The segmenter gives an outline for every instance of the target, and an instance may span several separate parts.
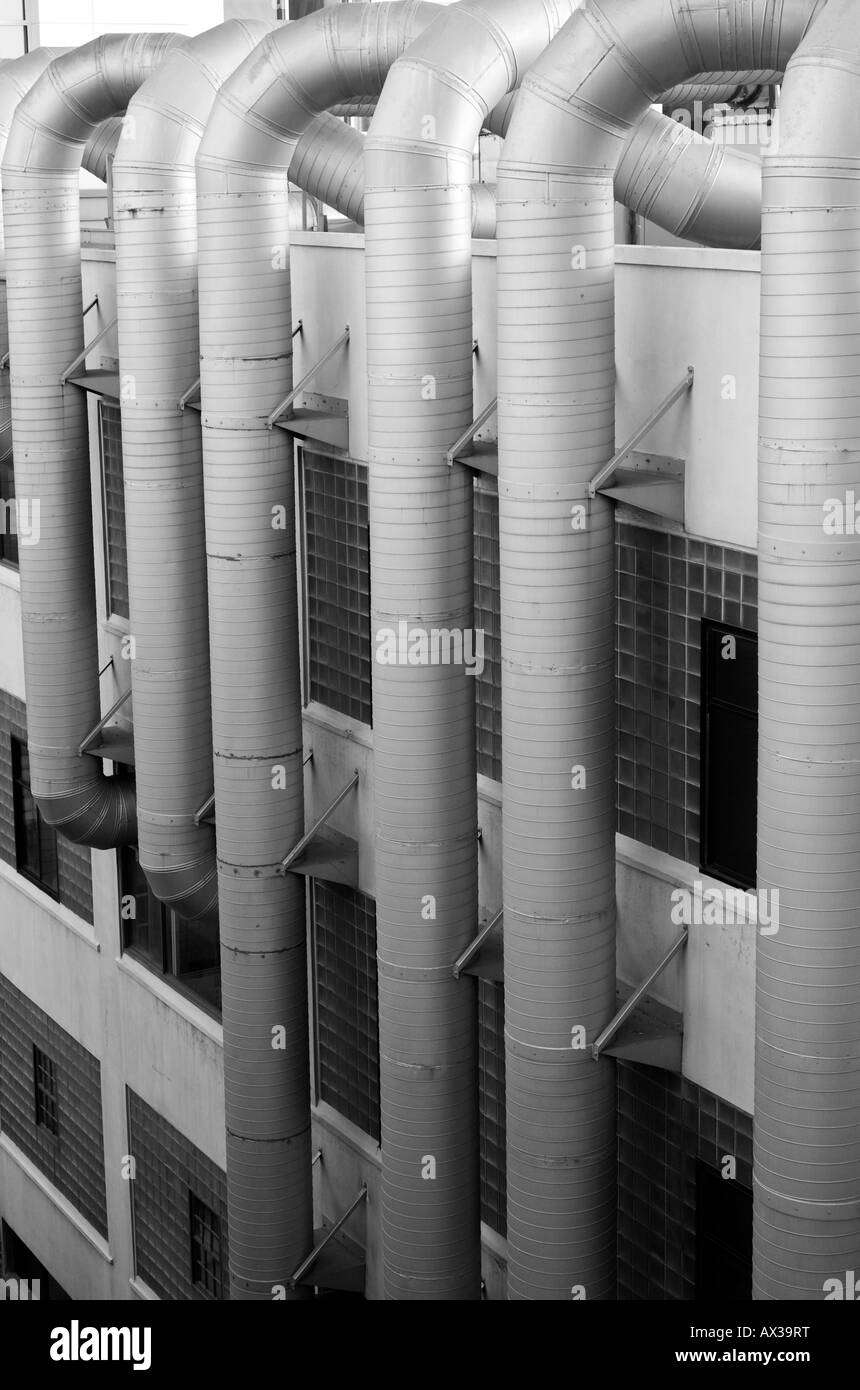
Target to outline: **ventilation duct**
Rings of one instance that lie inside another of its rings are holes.
[[[719,6],[675,8],[656,0],[586,0],[524,78],[498,169],[499,476],[503,694],[503,869],[505,947],[509,1296],[515,1299],[611,1298],[615,1282],[615,1085],[611,1062],[594,1063],[576,1028],[591,1042],[615,1008],[614,914],[615,744],[614,615],[614,522],[611,502],[599,496],[589,503],[586,485],[614,451],[614,175],[626,137],[661,93],[705,68],[784,67],[819,4],[797,0],[729,0]]]
[[[4,62],[0,68],[0,160],[3,154],[16,107],[54,58],[65,50],[60,49],[38,48],[22,57]],[[0,368],[0,419],[4,422],[0,438],[0,456],[6,457],[11,451],[11,415],[9,379]],[[1,217],[0,219],[0,266],[4,266],[0,280],[0,357],[5,358],[9,349],[7,320],[4,248]]]
[[[83,148],[99,123],[120,111],[180,38],[173,35],[105,36],[55,60],[16,108],[2,167],[16,492],[18,498],[40,500],[40,542],[20,549],[21,596],[31,780],[34,796],[44,819],[74,841],[103,849],[132,842],[136,834],[134,786],[127,776],[106,777],[94,759],[78,756],[79,743],[101,718],[86,403],[78,388],[61,384],[62,373],[84,348],[80,276],[79,173]]]
[[[856,540],[824,532],[824,517],[840,497],[850,509],[860,490],[860,366],[852,331],[858,307],[857,267],[860,256],[860,102],[860,12],[854,0],[830,0],[787,70],[782,96],[780,147],[764,161],[761,306],[759,510],[759,682],[758,889],[779,893],[779,931],[757,939],[753,1288],[758,1300],[821,1300],[830,1280],[846,1281],[846,1271],[860,1268],[860,789],[857,688],[860,677],[860,562]]]
[[[752,249],[759,245],[761,213],[761,166],[759,157],[716,144],[651,109],[627,139],[615,176],[615,199],[675,235],[713,246]],[[312,139],[302,138],[290,167],[290,179],[312,195],[361,226],[364,220],[364,136],[359,131],[324,113],[307,130]],[[493,238],[496,233],[495,185],[471,183],[472,237]]]
[[[491,107],[514,85],[572,10],[569,3],[466,3],[448,8],[391,69],[365,144],[365,262],[367,317],[372,633],[389,629],[470,631],[473,621],[472,476],[465,468],[449,468],[445,451],[472,421],[471,182],[473,149]],[[373,661],[376,883],[382,1132],[382,1232],[385,1294],[388,1299],[476,1299],[480,1290],[476,1013],[473,979],[453,979],[451,964],[475,935],[477,919],[477,816],[474,685],[462,666],[386,665]]]
[[[212,791],[212,753],[201,429],[195,412],[177,410],[177,403],[199,372],[195,156],[219,86],[268,31],[267,25],[234,20],[212,29],[173,52],[131,100],[113,166],[125,504],[131,627],[137,648],[132,670],[139,860],[154,893],[186,919],[217,920],[217,879],[213,829],[194,823],[194,815]]]
[[[304,882],[277,869],[304,832],[301,704],[299,683],[292,447],[287,435],[265,423],[292,383],[287,171],[302,133],[316,114],[336,103],[380,88],[392,63],[436,12],[430,5],[379,3],[330,7],[271,33],[224,86],[210,118],[197,161],[202,406],[224,1032],[228,1198],[233,1298],[269,1300],[312,1247],[312,1223]],[[271,1047],[274,1026],[286,1028],[286,1050]],[[284,508],[274,529],[273,508]]]

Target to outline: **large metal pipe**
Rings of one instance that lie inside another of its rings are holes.
[[[16,108],[2,166],[16,491],[20,497],[40,500],[40,543],[20,548],[22,618],[32,790],[43,817],[72,840],[103,849],[131,842],[136,834],[134,785],[126,775],[106,777],[95,759],[79,756],[78,746],[100,718],[97,635],[86,402],[77,387],[61,384],[62,373],[83,349],[78,178],[83,148],[99,123],[120,111],[180,39],[178,35],[105,36],[55,60]]]
[[[835,499],[841,499],[853,524],[854,497],[860,494],[860,346],[853,333],[860,307],[856,270],[860,256],[860,12],[854,0],[830,0],[785,72],[779,151],[765,156],[762,243],[759,496],[759,687],[758,876],[760,891],[779,892],[778,932],[757,938],[753,1289],[758,1300],[819,1300],[860,1266],[860,738],[857,691],[860,680],[860,555],[853,525],[823,527]]]
[[[758,156],[716,144],[650,108],[628,137],[615,176],[615,199],[669,232],[706,245],[747,249],[758,247],[761,217],[761,164]],[[298,146],[290,167],[290,178],[309,193],[361,226],[364,220],[364,134],[327,113],[316,118]],[[472,183],[472,237],[493,238],[496,233],[495,185]]]
[[[509,1297],[523,1299],[612,1297],[615,1284],[615,1083],[611,1061],[592,1062],[588,1044],[608,1022],[615,1006],[614,845],[615,816],[614,523],[611,501],[587,496],[588,482],[614,451],[614,176],[626,137],[661,93],[703,69],[784,67],[819,4],[812,0],[728,0],[720,5],[679,8],[667,0],[585,0],[523,80],[498,169],[499,482],[503,677],[503,778]]]
[[[365,260],[367,309],[372,633],[472,628],[472,478],[467,469],[447,465],[446,450],[472,420],[471,181],[474,144],[492,106],[518,80],[570,12],[571,3],[467,2],[447,9],[390,71],[365,146]],[[478,1299],[480,1283],[476,1015],[473,980],[452,978],[451,966],[474,934],[477,915],[475,697],[463,665],[373,663],[376,879],[382,1152],[382,1234],[385,1295],[391,1299]]]
[[[6,60],[0,67],[0,161],[4,152],[16,107],[53,60],[62,53],[64,49],[38,48],[16,59]],[[4,422],[0,435],[0,450],[5,458],[11,451],[11,409],[9,376],[0,369],[0,418]],[[9,349],[5,273],[5,257],[2,221],[0,216],[0,358],[5,359]]]
[[[197,414],[176,409],[178,400],[199,372],[195,156],[219,86],[268,31],[269,26],[233,20],[190,40],[168,58],[131,99],[113,164],[124,485],[131,627],[137,647],[132,669],[139,857],[153,892],[186,919],[217,920],[217,874],[213,829],[194,823],[194,814],[212,791],[212,749],[201,430]]]
[[[380,88],[392,63],[426,24],[436,8],[410,3],[349,4],[326,9],[271,33],[221,89],[197,159],[201,377],[219,890],[232,1292],[235,1298],[271,1299],[274,1285],[289,1287],[289,1276],[312,1247],[312,1225],[304,884],[298,876],[279,876],[278,865],[304,832],[301,723],[291,443],[283,432],[266,428],[267,418],[292,385],[292,330],[289,279],[288,171],[297,141],[315,114],[340,100]],[[281,1025],[287,1030],[285,1050],[272,1048],[272,1029]]]

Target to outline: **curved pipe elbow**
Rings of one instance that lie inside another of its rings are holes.
[[[100,775],[97,780],[75,788],[64,794],[40,795],[34,792],[34,800],[44,820],[70,841],[96,849],[108,850],[136,843],[137,825],[135,783],[129,775],[118,775],[110,778]]]
[[[762,173],[759,158],[710,141],[653,110],[648,111],[625,145],[615,174],[615,195],[617,200],[672,234],[710,246],[744,249],[756,248],[760,242]]]

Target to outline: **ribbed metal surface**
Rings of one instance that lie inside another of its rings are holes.
[[[628,134],[615,177],[615,199],[672,233],[708,245],[754,249],[759,243],[761,208],[761,165],[758,157],[708,140],[668,117],[649,109],[639,124]],[[364,221],[364,135],[327,113],[317,118],[303,138],[290,167],[290,179],[361,226]],[[496,186],[475,182],[471,185],[472,237],[493,238],[496,234]],[[500,124],[505,128],[511,110]]]
[[[40,500],[40,543],[21,547],[21,603],[33,790],[45,819],[70,838],[103,849],[135,839],[134,787],[124,775],[106,779],[95,759],[78,757],[78,745],[100,718],[96,616],[86,403],[78,388],[60,385],[61,374],[83,348],[78,179],[83,147],[99,123],[124,109],[134,93],[180,39],[173,35],[105,36],[55,60],[16,109],[3,162],[3,178],[16,495]]]
[[[614,173],[630,130],[662,92],[699,72],[785,65],[816,6],[799,0],[731,0],[725,5],[681,9],[656,0],[631,6],[626,0],[585,0],[523,80],[498,171],[499,477],[503,678],[503,862],[507,1060],[509,1297],[516,1299],[612,1298],[615,1286],[615,1086],[611,1061],[594,1063],[573,1029],[584,1028],[587,1043],[612,1016],[615,1000],[614,805],[613,514],[608,500],[587,500],[586,483],[614,451]]]
[[[860,559],[856,535],[824,535],[823,520],[828,499],[846,499],[853,523],[853,497],[860,494],[860,358],[854,330],[859,306],[856,270],[860,248],[860,80],[860,12],[851,0],[831,0],[785,74],[779,153],[765,159],[762,255],[759,506],[759,706],[758,875],[761,888],[779,891],[779,932],[758,938],[754,1158],[754,1297],[758,1299],[823,1299],[825,1282],[860,1268],[860,734],[858,726]]]
[[[300,137],[316,113],[339,101],[379,89],[391,64],[435,12],[427,5],[374,3],[329,8],[269,34],[224,86],[210,118],[197,161],[202,405],[222,966],[228,1183],[232,1297],[269,1300],[312,1248],[312,1224],[304,883],[297,875],[278,876],[275,868],[304,832],[292,449],[284,432],[266,430],[265,420],[292,385],[292,356],[287,172]],[[272,1049],[272,1027],[287,1029],[285,1050]],[[285,789],[273,790],[273,769],[285,768]],[[283,527],[273,528],[272,507],[283,507]]]
[[[171,55],[131,100],[113,164],[123,456],[131,628],[137,645],[132,674],[140,863],[155,895],[185,918],[217,918],[217,874],[214,833],[210,826],[194,826],[193,815],[212,791],[212,752],[201,426],[197,412],[177,410],[177,401],[199,372],[195,156],[219,86],[268,31],[267,25],[233,20],[191,40]]]
[[[471,154],[490,107],[517,81],[571,11],[565,2],[527,5],[506,0],[485,7],[468,2],[447,9],[393,69],[383,90],[365,146],[372,635],[405,621],[412,628],[470,629],[473,625],[472,476],[465,468],[448,469],[444,453],[472,419]],[[376,864],[382,1111],[382,1229],[385,1295],[390,1299],[477,1299],[480,1291],[476,1001],[472,978],[452,979],[451,963],[474,935],[477,917],[475,690],[462,667],[375,664],[373,685]]]

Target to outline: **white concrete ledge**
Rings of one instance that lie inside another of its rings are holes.
[[[98,953],[101,948],[93,927],[14,870],[5,861],[0,861],[0,878],[58,923]]]
[[[162,977],[127,954],[115,958],[118,971],[132,979],[197,1030],[219,1046],[223,1048],[223,1029],[221,1024],[203,1009],[192,1002],[184,993],[170,985],[168,977]]]
[[[84,1238],[108,1265],[113,1265],[114,1261],[108,1243],[101,1235],[80,1213],[77,1209],[5,1134],[0,1134],[0,1148],[16,1165],[35,1187],[45,1195],[53,1205]]]

